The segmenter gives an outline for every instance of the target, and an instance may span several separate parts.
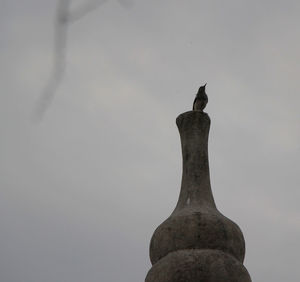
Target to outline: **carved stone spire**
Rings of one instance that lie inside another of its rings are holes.
[[[176,120],[180,135],[183,161],[183,165],[181,189],[178,202],[172,214],[155,231],[150,242],[150,258],[153,265],[146,277],[146,282],[247,282],[252,281],[243,263],[245,252],[245,242],[240,228],[232,221],[221,214],[217,209],[212,194],[210,182],[208,155],[208,138],[210,126],[210,117],[201,110],[194,110],[179,115]]]

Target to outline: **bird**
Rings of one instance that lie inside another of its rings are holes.
[[[197,93],[193,103],[193,111],[200,111],[202,112],[206,105],[208,101],[208,97],[205,91],[206,84],[199,88],[198,93]]]

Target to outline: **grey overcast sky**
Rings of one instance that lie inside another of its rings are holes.
[[[209,145],[210,167],[213,193],[219,210],[241,226],[246,240],[246,255],[245,264],[254,282],[299,282],[300,194],[299,190],[300,124],[299,104],[300,74],[300,2],[268,0],[253,1],[147,0],[118,1],[109,0],[68,27],[65,74],[41,122],[32,122],[31,116],[51,73],[53,53],[56,1],[36,0],[0,0],[0,100],[0,173],[0,282],[142,282],[150,268],[148,248],[153,231],[172,211],[178,199],[181,177],[181,156],[179,136],[174,120],[180,113],[190,110],[197,88],[206,81],[209,100],[206,110],[212,119]],[[72,9],[85,2],[73,0]]]

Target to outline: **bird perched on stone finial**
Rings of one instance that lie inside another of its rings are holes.
[[[196,111],[203,111],[208,101],[208,97],[205,91],[206,84],[200,87],[193,103],[193,110]]]

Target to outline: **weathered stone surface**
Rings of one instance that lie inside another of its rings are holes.
[[[220,282],[251,282],[251,279],[245,267],[240,262],[230,255],[220,251],[214,250],[183,250],[181,251],[173,252],[169,254],[156,263],[148,273],[145,282]]]
[[[221,250],[230,254],[237,258],[241,262],[243,262],[245,251],[245,245],[242,233],[237,225],[233,222],[219,213],[217,210],[211,209],[210,210],[192,209],[186,208],[170,217],[157,228],[152,237],[150,245],[150,257],[152,264],[154,264],[169,253],[173,251],[185,249],[214,249]]]
[[[251,282],[250,276],[243,265],[245,250],[245,244],[242,232],[234,222],[224,216],[217,210],[213,197],[210,184],[208,153],[208,138],[210,126],[210,117],[201,111],[191,111],[179,115],[176,121],[179,131],[181,140],[183,164],[181,190],[177,204],[171,216],[156,229],[152,237],[150,245],[150,258],[153,265],[146,278],[146,282]]]

